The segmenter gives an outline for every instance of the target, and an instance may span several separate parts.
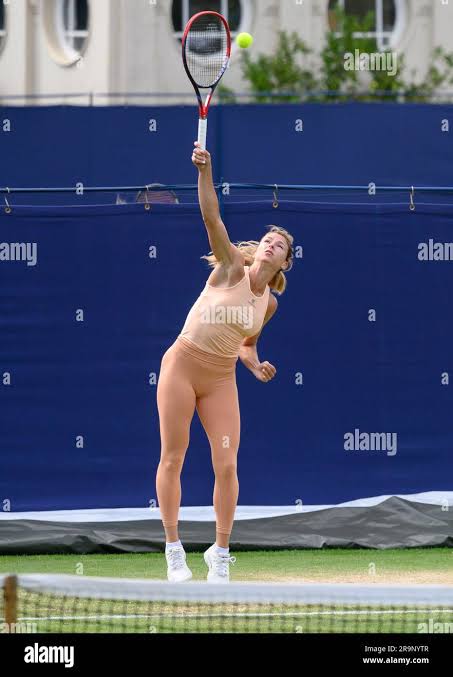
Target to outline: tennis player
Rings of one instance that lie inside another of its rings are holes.
[[[216,542],[204,553],[208,582],[229,583],[229,564],[237,561],[229,554],[229,543],[239,491],[237,472],[237,459],[240,437],[240,416],[236,378],[236,364],[238,357],[259,381],[266,383],[275,377],[276,369],[269,361],[260,362],[257,352],[257,341],[263,327],[277,311],[277,300],[271,290],[281,295],[286,287],[285,274],[293,265],[293,237],[284,229],[277,226],[268,226],[268,232],[258,241],[232,243],[220,215],[217,197],[213,183],[210,153],[196,142],[191,160],[199,170],[198,186],[200,206],[212,252],[204,257],[213,269],[203,290],[189,312],[182,330],[162,358],[157,390],[157,402],[160,422],[161,456],[156,477],[157,496],[166,537],[167,576],[169,581],[178,582],[189,580],[193,575],[186,562],[186,554],[178,535],[178,517],[181,498],[180,477],[189,440],[190,427],[195,408],[209,440],[215,479],[213,501],[216,518]]]

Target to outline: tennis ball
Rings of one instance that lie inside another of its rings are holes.
[[[253,36],[248,33],[244,32],[237,35],[236,42],[240,48],[249,48],[253,43]]]

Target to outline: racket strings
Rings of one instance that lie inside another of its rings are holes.
[[[191,75],[198,87],[207,88],[214,86],[218,81],[224,72],[228,62],[228,38],[226,29],[222,21],[213,17],[201,17],[193,23],[188,33],[185,44],[186,62]]]

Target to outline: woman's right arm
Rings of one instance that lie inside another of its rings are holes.
[[[198,187],[200,208],[207,231],[211,249],[217,260],[221,263],[229,267],[235,263],[242,260],[242,255],[237,248],[231,243],[225,226],[220,215],[219,206],[217,197],[213,182],[212,171],[211,157],[209,152],[200,148],[198,142],[195,142],[195,148],[193,152],[192,161],[199,170]]]

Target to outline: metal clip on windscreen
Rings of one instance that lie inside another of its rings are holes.
[[[415,193],[413,185],[411,188],[410,197],[410,209],[411,211],[415,211],[416,208],[414,202],[414,195]]]
[[[145,204],[144,206],[145,210],[150,210],[151,207],[148,201],[148,197],[149,185],[145,185]]]
[[[6,195],[5,196],[5,201],[6,205],[5,209],[5,213],[9,214],[13,211],[12,210],[8,202]],[[7,186],[6,189],[7,190],[9,194],[10,192],[10,190]]]
[[[275,184],[275,188],[273,192],[274,201],[273,202],[273,208],[278,208],[279,204],[278,199],[278,186],[279,185]]]

